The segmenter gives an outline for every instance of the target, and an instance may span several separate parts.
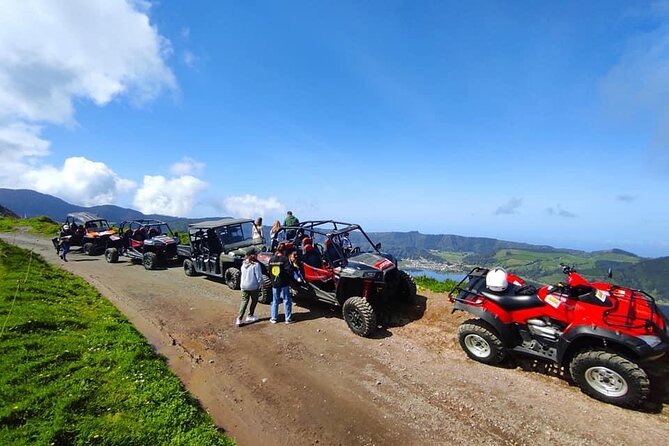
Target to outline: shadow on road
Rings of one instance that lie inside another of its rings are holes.
[[[664,358],[649,366],[644,368],[649,376],[651,387],[648,399],[641,407],[632,410],[643,412],[656,414],[661,413],[665,404],[669,404],[669,358]],[[539,373],[547,376],[559,378],[569,383],[573,386],[576,386],[569,374],[568,369],[562,369],[551,363],[545,362],[532,358],[514,355],[509,358],[505,363],[499,365],[499,367],[508,368],[520,368],[525,371]]]

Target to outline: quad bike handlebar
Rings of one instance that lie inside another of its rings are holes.
[[[561,269],[562,267],[562,272],[565,274],[575,273],[576,271],[575,267],[567,265],[563,263],[560,263]]]

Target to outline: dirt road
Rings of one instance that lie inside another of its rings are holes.
[[[669,437],[669,403],[666,380],[653,389],[653,401],[644,413],[602,404],[582,394],[577,388],[532,363],[522,363],[518,367],[494,368],[467,359],[457,344],[454,331],[465,316],[451,315],[445,295],[424,293],[411,305],[402,308],[392,327],[380,331],[374,340],[353,336],[337,312],[324,305],[310,304],[296,307],[295,324],[268,324],[269,307],[260,304],[256,313],[262,321],[239,329],[232,325],[241,295],[220,283],[200,277],[186,277],[180,267],[150,272],[127,261],[108,265],[102,257],[88,257],[72,252],[69,263],[62,263],[47,240],[24,234],[3,234],[3,240],[33,249],[50,261],[86,279],[122,311],[169,362],[191,393],[200,400],[219,426],[243,445],[268,444],[378,445],[437,444],[559,444],[572,445],[667,444]]]

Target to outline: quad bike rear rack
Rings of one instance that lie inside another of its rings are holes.
[[[474,267],[470,272],[466,274],[464,278],[458,283],[448,295],[450,302],[458,302],[469,305],[476,306],[482,306],[485,301],[485,299],[475,292],[470,290],[469,288],[462,285],[466,283],[469,284],[475,281],[485,280],[485,276],[490,270],[486,268]],[[476,299],[471,299],[472,295],[476,297]]]

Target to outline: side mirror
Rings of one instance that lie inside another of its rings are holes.
[[[381,250],[381,246],[382,246],[380,242],[378,242],[377,244],[376,242],[375,249],[377,250]]]
[[[612,268],[610,266],[608,269],[607,276],[609,279],[612,278],[613,274],[612,272]]]

